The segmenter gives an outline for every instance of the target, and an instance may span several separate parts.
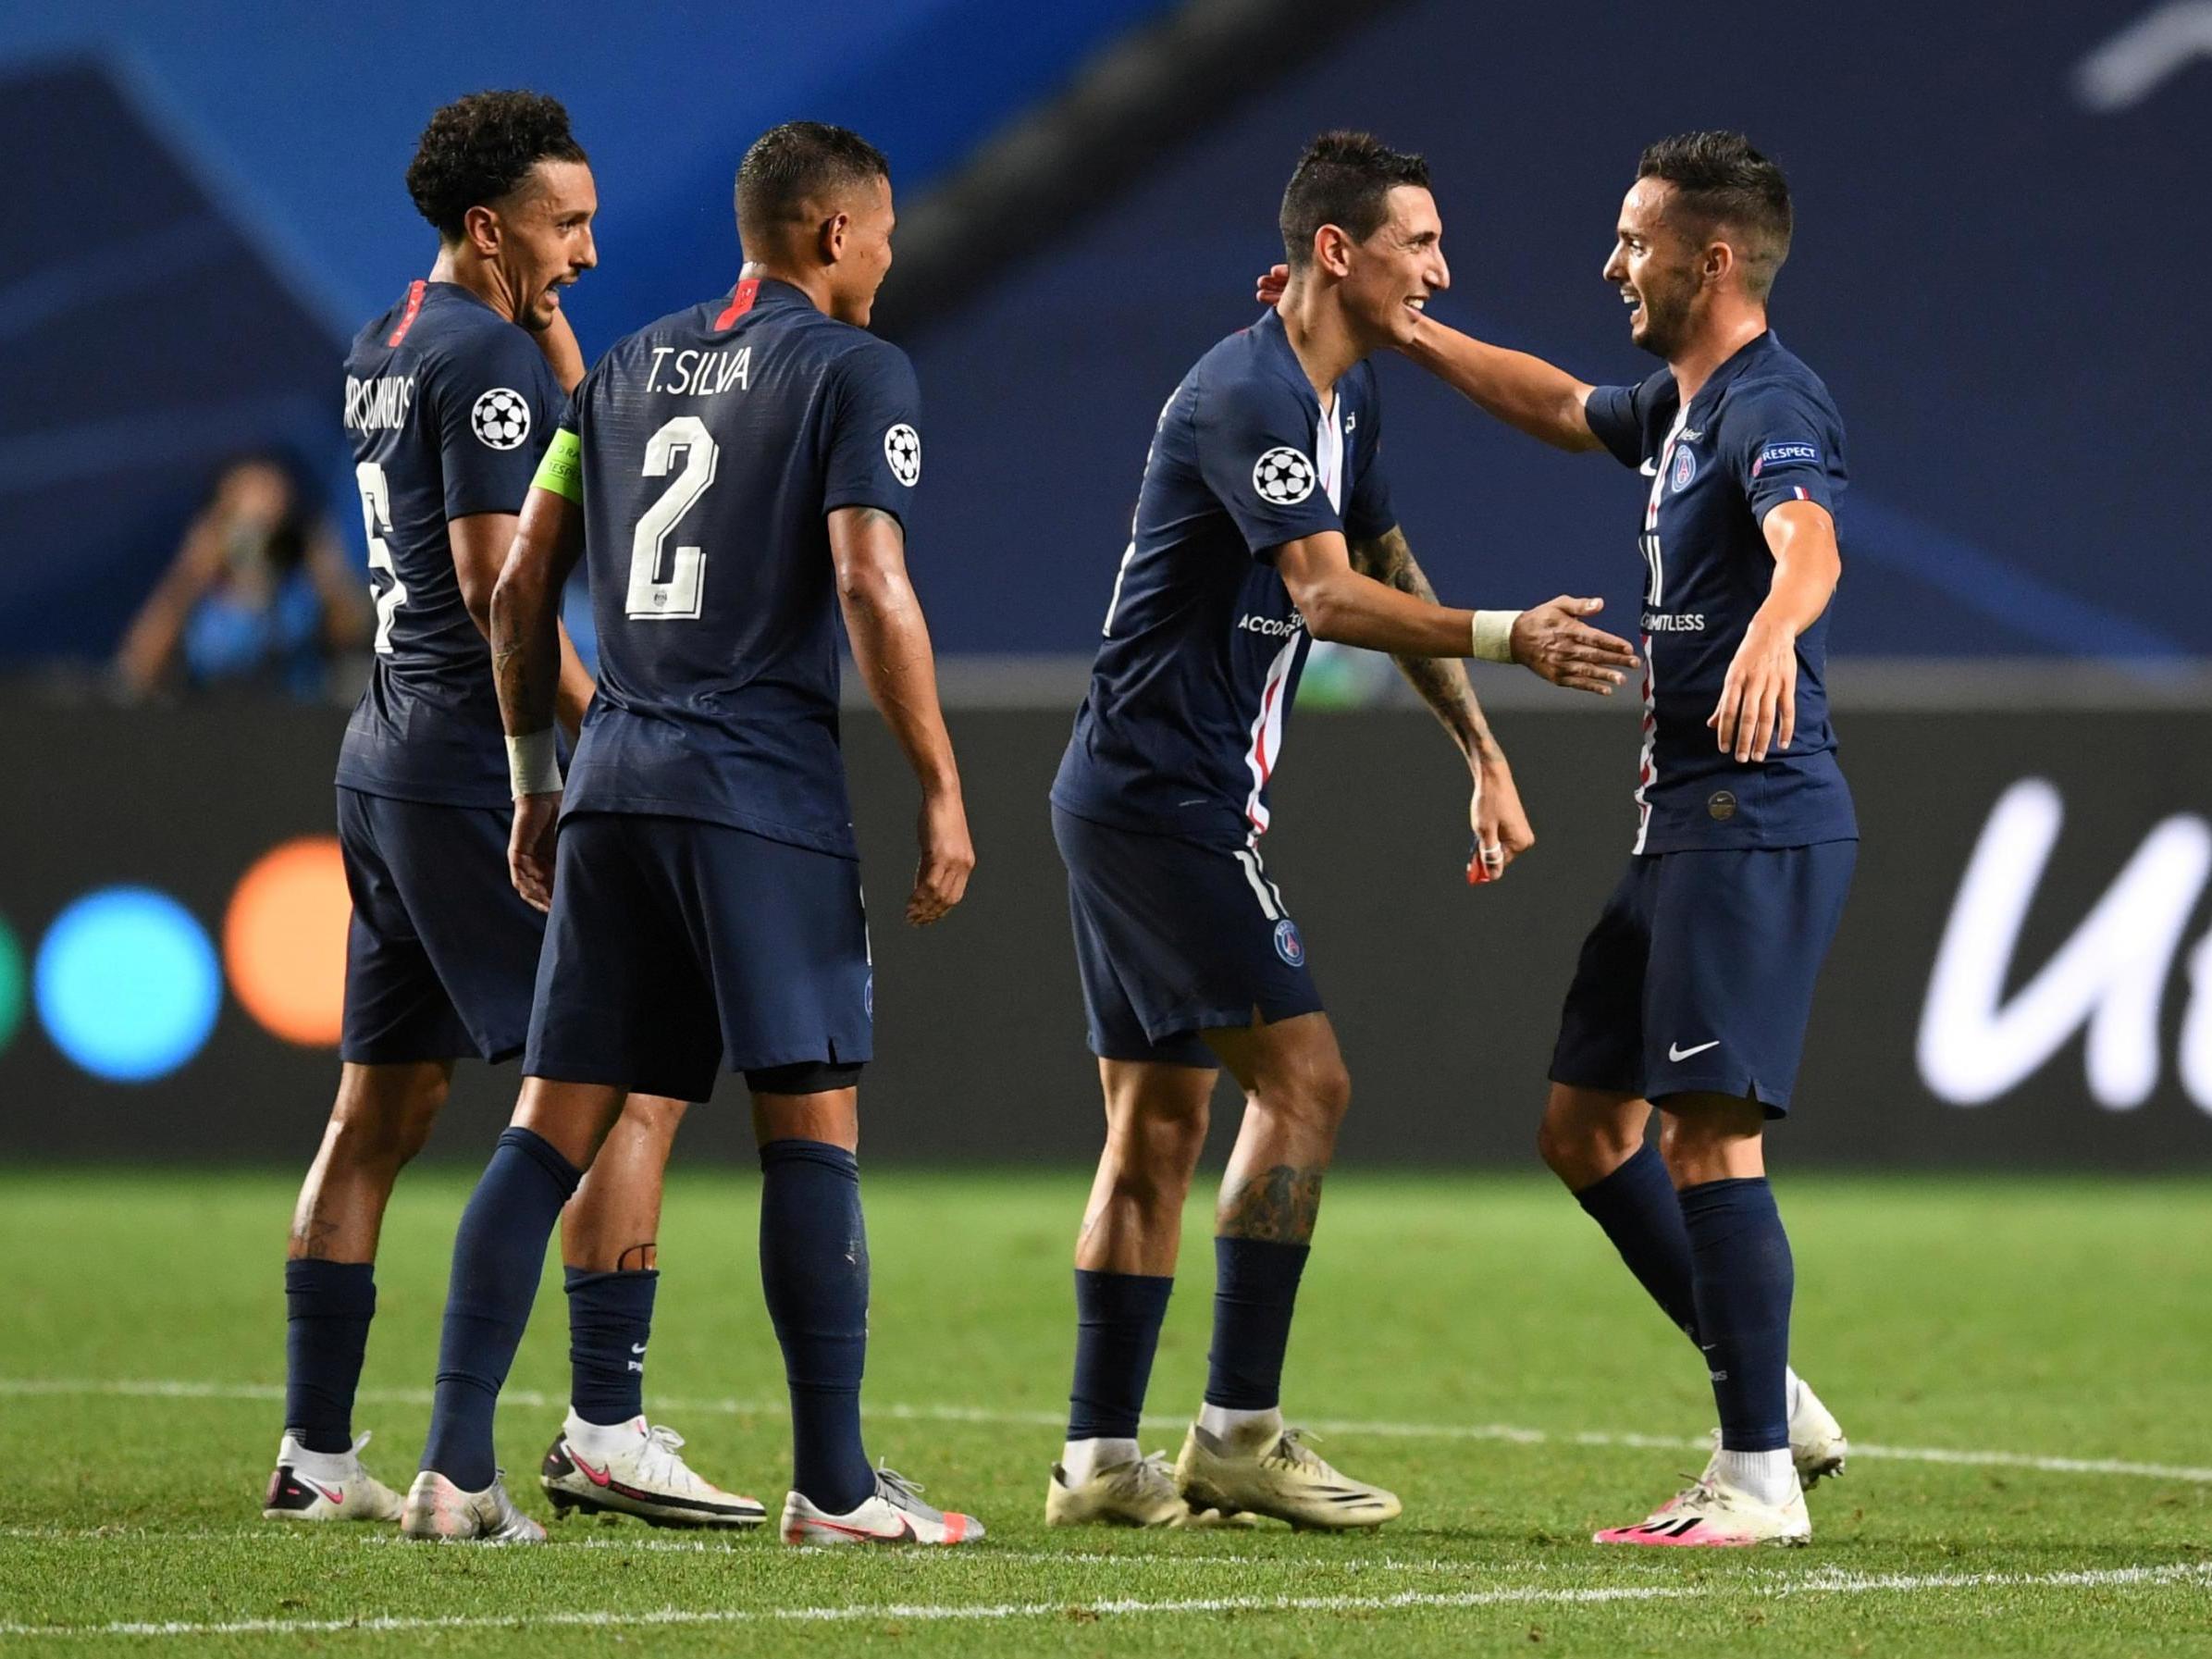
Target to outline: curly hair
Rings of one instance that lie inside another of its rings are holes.
[[[1740,132],[1709,130],[1674,135],[1646,147],[1639,160],[1637,178],[1655,178],[1675,187],[1670,212],[1681,214],[1687,228],[1702,234],[1723,227],[1735,231],[1745,264],[1747,288],[1754,298],[1764,299],[1788,253],[1795,223],[1789,187],[1781,167],[1761,153]]]
[[[588,157],[572,135],[567,110],[553,97],[525,91],[490,91],[468,94],[438,110],[426,129],[405,176],[408,191],[418,210],[448,243],[460,240],[469,208],[495,204],[515,192],[540,160],[585,163]]]
[[[1357,241],[1364,241],[1386,222],[1390,190],[1401,185],[1428,188],[1430,180],[1427,160],[1421,155],[1392,151],[1368,133],[1334,130],[1317,136],[1303,155],[1283,196],[1279,219],[1288,262],[1294,270],[1312,262],[1315,233],[1324,225],[1337,225]]]

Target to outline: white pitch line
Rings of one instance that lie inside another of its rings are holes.
[[[1285,1556],[1144,1551],[1012,1550],[994,1545],[989,1549],[912,1552],[900,1559],[926,1568],[996,1563],[1151,1567],[1213,1566],[1249,1570],[1256,1562],[1298,1570],[1379,1571],[1412,1574],[1465,1573],[1469,1565],[1465,1560],[1360,1554]],[[231,1528],[89,1527],[0,1526],[0,1540],[58,1543],[112,1543],[143,1546],[179,1543],[235,1543],[266,1551],[272,1543],[336,1543],[346,1547],[414,1549],[418,1546],[388,1529],[340,1533],[327,1528],[264,1525]],[[557,1529],[550,1533],[549,1549],[656,1554],[732,1555],[753,1549],[758,1529],[697,1539],[564,1537]],[[1570,1564],[1535,1562],[1485,1566],[1484,1570],[1550,1574]],[[799,1558],[851,1559],[820,1545],[796,1551]],[[772,1558],[789,1561],[796,1553],[777,1545]],[[1660,1570],[1624,1562],[1628,1570]],[[1250,1536],[1241,1531],[1221,1536]]]
[[[1555,1431],[1507,1424],[1441,1424],[1321,1419],[1312,1425],[1318,1432],[1359,1437],[1659,1450],[1708,1450],[1711,1436],[1670,1436],[1622,1431]],[[2212,1467],[2045,1455],[2001,1450],[1911,1447],[1852,1442],[1850,1455],[1860,1458],[2147,1479],[2212,1485]],[[116,1396],[239,1401],[281,1401],[281,1385],[167,1380],[31,1379],[0,1377],[0,1396]],[[1066,1416],[1056,1411],[1017,1411],[960,1405],[870,1403],[863,1415],[880,1420],[1061,1429]],[[789,1411],[785,1401],[657,1397],[650,1403],[655,1414],[783,1417]],[[425,1389],[370,1388],[357,1395],[359,1403],[428,1405],[432,1394]],[[531,1409],[565,1409],[566,1398],[525,1390],[507,1390],[502,1402]],[[1185,1417],[1147,1416],[1146,1428],[1174,1431],[1188,1426]]]
[[[1149,1616],[1229,1613],[1378,1613],[1429,1609],[1464,1610],[1496,1605],[1572,1605],[1710,1599],[1736,1587],[1773,1601],[1801,1595],[1912,1594],[1987,1588],[2070,1590],[2140,1588],[2181,1583],[2212,1583],[2212,1562],[2038,1574],[1868,1575],[1825,1571],[1793,1579],[1769,1578],[1696,1585],[1636,1585],[1555,1589],[1517,1586],[1458,1592],[1404,1591],[1387,1596],[1232,1596],[1153,1601],[1117,1599],[1071,1603],[1065,1601],[963,1605],[943,1603],[806,1606],[768,1609],[689,1609],[566,1611],[510,1616],[383,1616],[342,1620],[255,1619],[217,1622],[117,1622],[91,1626],[0,1624],[0,1637],[175,1637],[452,1631],[478,1629],[653,1628],[787,1623],[1000,1621],[1064,1617],[1073,1612],[1106,1616]]]

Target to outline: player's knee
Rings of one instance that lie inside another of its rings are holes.
[[[1170,1202],[1180,1206],[1203,1150],[1207,1129],[1207,1114],[1203,1111],[1143,1116],[1130,1122],[1116,1141],[1119,1152],[1115,1175],[1116,1187],[1131,1198],[1143,1202]]]
[[[1279,1089],[1262,1091],[1262,1104],[1280,1111],[1304,1124],[1333,1135],[1348,1112],[1352,1096],[1352,1080],[1341,1061],[1333,1059],[1306,1067]]]
[[[361,1168],[395,1170],[421,1152],[448,1095],[449,1080],[436,1070],[425,1069],[361,1080],[355,1086],[342,1088],[333,1113],[331,1133],[333,1161]]]

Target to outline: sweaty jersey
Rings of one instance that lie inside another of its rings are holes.
[[[345,732],[336,782],[365,793],[435,804],[503,808],[509,801],[507,762],[488,644],[467,612],[453,563],[447,522],[480,514],[520,514],[538,461],[566,401],[556,377],[530,335],[456,283],[415,281],[404,299],[357,334],[346,360],[344,424],[352,450],[367,540],[376,620],[372,676]]]
[[[616,344],[579,387],[562,427],[580,442],[580,501],[600,657],[599,682],[568,776],[563,810],[647,813],[715,822],[846,858],[857,857],[838,733],[839,656],[827,514],[846,505],[907,514],[921,472],[918,384],[906,355],[894,345],[822,313],[798,290],[775,279],[745,279],[724,297],[665,317]],[[547,466],[552,472],[568,442],[562,439]]]
[[[1327,413],[1289,343],[1280,317],[1273,313],[1213,347],[1188,374],[1161,413],[1147,458],[1131,536],[1116,581],[1093,675],[1051,796],[1068,812],[1114,827],[1242,840],[1268,828],[1268,790],[1310,640],[1273,559],[1283,543],[1329,530],[1360,539],[1386,533],[1396,522],[1378,455],[1380,435],[1379,397],[1372,367],[1363,362],[1338,381]]]
[[[1771,746],[1764,762],[1740,763],[1720,749],[1707,721],[1717,706],[1728,668],[1753,616],[1770,592],[1775,564],[1761,527],[1768,512],[1786,501],[1812,501],[1833,514],[1847,478],[1842,422],[1823,382],[1769,331],[1737,351],[1683,408],[1671,371],[1662,369],[1637,386],[1596,389],[1586,402],[1588,424],[1615,457],[1650,479],[1638,538],[1647,568],[1642,619],[1645,702],[1636,853],[1807,845],[1857,837],[1853,802],[1837,762],[1824,686],[1827,612],[1797,639],[1796,733],[1788,749]]]

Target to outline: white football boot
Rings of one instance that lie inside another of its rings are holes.
[[[666,1426],[651,1426],[642,1415],[624,1424],[605,1427],[583,1422],[572,1409],[541,1465],[541,1483],[561,1519],[574,1511],[636,1516],[650,1525],[676,1528],[749,1528],[764,1521],[765,1507],[755,1498],[723,1491],[693,1471],[678,1452],[685,1439]]]
[[[496,1544],[542,1542],[547,1535],[540,1524],[516,1508],[499,1477],[484,1491],[466,1493],[441,1474],[427,1470],[419,1473],[407,1494],[400,1526],[402,1535],[411,1539],[439,1541],[478,1541]]]
[[[304,1447],[288,1430],[280,1440],[278,1463],[267,1486],[263,1512],[266,1518],[315,1522],[348,1520],[390,1522],[401,1518],[401,1496],[367,1473],[358,1455],[372,1437],[365,1431],[346,1453],[316,1453]]]
[[[1594,1543],[1668,1547],[1726,1547],[1768,1544],[1799,1546],[1810,1543],[1811,1529],[1802,1487],[1792,1488],[1783,1504],[1770,1504],[1712,1475],[1701,1478],[1665,1506],[1639,1522],[1593,1533]]]
[[[1174,1479],[1193,1512],[1217,1511],[1228,1517],[1245,1512],[1285,1520],[1297,1529],[1349,1529],[1378,1527],[1402,1514],[1401,1500],[1389,1491],[1342,1475],[1304,1444],[1305,1430],[1282,1427],[1279,1416],[1253,1422],[1242,1433],[1217,1436],[1193,1422],[1176,1465]]]
[[[1789,1405],[1788,1433],[1792,1459],[1802,1487],[1809,1491],[1823,1478],[1842,1478],[1849,1445],[1841,1424],[1800,1378],[1793,1378]]]
[[[1790,1386],[1788,1430],[1791,1459],[1802,1490],[1809,1492],[1823,1478],[1842,1478],[1849,1444],[1839,1422],[1801,1379],[1793,1378]],[[1712,1450],[1704,1471],[1697,1477],[1683,1476],[1691,1482],[1646,1518],[1655,1521],[1677,1513],[1681,1505],[1696,1497],[1702,1485],[1718,1478],[1722,1433],[1717,1428],[1710,1433]]]
[[[898,1544],[960,1545],[982,1541],[985,1531],[980,1521],[964,1514],[939,1511],[921,1500],[921,1487],[886,1468],[877,1469],[875,1491],[856,1508],[840,1516],[822,1511],[797,1491],[788,1492],[781,1521],[782,1541],[793,1545]]]

